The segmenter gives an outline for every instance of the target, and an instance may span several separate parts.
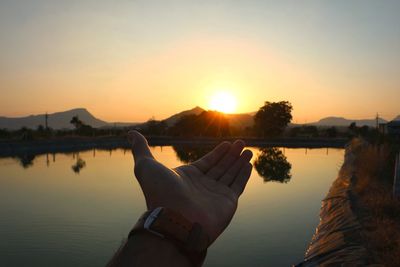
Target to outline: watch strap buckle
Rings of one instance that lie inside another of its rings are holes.
[[[149,214],[144,223],[143,228],[148,231],[162,238],[166,237],[162,234],[158,232],[151,229],[151,226],[158,217],[162,211],[163,209],[163,207],[157,207]]]

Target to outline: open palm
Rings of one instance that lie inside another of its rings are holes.
[[[236,210],[239,197],[243,191],[250,176],[252,168],[250,161],[252,154],[249,150],[242,151],[244,147],[244,142],[239,140],[231,144],[227,142],[223,142],[212,151],[197,161],[187,165],[183,165],[173,169],[168,168],[156,160],[151,153],[146,140],[141,134],[135,131],[129,131],[128,136],[131,143],[135,162],[135,174],[143,191],[149,209],[161,206],[172,209],[180,213],[193,222],[199,223],[209,236],[211,243],[220,235],[230,222]]]

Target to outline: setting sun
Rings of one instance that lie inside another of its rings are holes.
[[[212,96],[209,105],[210,110],[214,110],[225,113],[233,113],[236,109],[237,102],[235,97],[230,93],[225,91],[219,91]]]

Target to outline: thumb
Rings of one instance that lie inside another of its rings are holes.
[[[154,158],[149,148],[146,138],[141,134],[138,131],[132,130],[128,132],[128,141],[131,143],[132,147],[132,151],[135,162],[136,163],[143,159],[148,158],[154,159]]]

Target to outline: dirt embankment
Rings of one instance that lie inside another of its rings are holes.
[[[326,198],[323,200],[320,215],[320,222],[313,237],[305,256],[305,260],[297,267],[320,266],[377,266],[396,267],[400,266],[400,200],[397,196],[393,196],[393,190],[395,159],[399,152],[399,143],[389,141],[379,145],[369,144],[360,139],[354,139],[346,149],[344,163]]]
[[[353,199],[353,185],[355,177],[355,171],[356,150],[363,144],[352,144],[347,147],[344,162],[337,178],[332,185],[329,192],[323,201],[320,213],[320,222],[306,252],[304,261],[296,266],[298,267],[321,266],[368,266],[368,252],[364,241],[361,234],[362,226],[354,210]]]

